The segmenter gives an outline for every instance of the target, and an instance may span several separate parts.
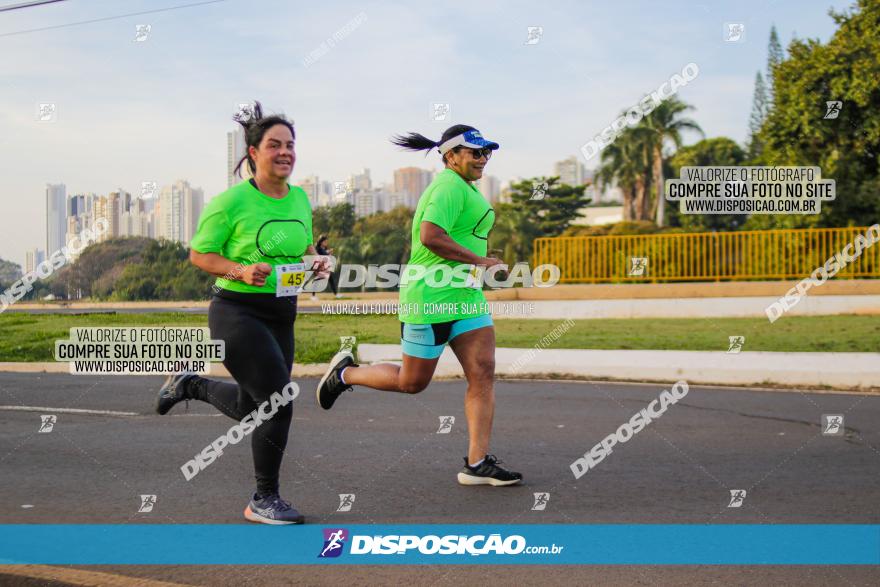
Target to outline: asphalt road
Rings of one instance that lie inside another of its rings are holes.
[[[493,450],[508,466],[525,474],[524,486],[504,488],[464,488],[454,481],[467,445],[461,381],[440,381],[415,397],[363,390],[344,395],[330,413],[319,410],[313,399],[315,379],[302,379],[288,454],[282,472],[282,495],[291,500],[312,524],[477,523],[519,524],[540,523],[758,523],[880,523],[880,396],[692,387],[686,397],[577,481],[568,465],[659,395],[663,385],[548,382],[499,382]],[[0,378],[0,523],[244,523],[241,514],[253,488],[249,442],[238,444],[188,483],[178,468],[233,424],[205,403],[180,404],[165,418],[152,413],[152,400],[161,378],[1,373]],[[311,584],[421,581],[436,584],[498,582],[510,567],[322,567],[318,576],[315,567],[173,567],[98,567],[91,570],[198,585],[252,584]],[[715,582],[798,584],[877,584],[880,574],[872,567],[517,567],[517,584],[601,583],[606,584],[709,584]],[[821,414],[845,414],[845,436],[822,436]],[[351,512],[336,513],[340,492],[357,494]],[[152,513],[137,513],[141,493],[158,495]],[[534,491],[551,493],[545,511],[531,511]],[[37,433],[43,413],[58,416],[52,433]],[[731,488],[748,491],[741,508],[728,508]],[[437,434],[441,416],[456,417],[450,434]],[[121,414],[67,413],[64,409],[107,410]],[[0,569],[0,583],[25,584]]]

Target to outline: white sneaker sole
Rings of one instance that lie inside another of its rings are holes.
[[[316,401],[319,407],[321,406],[320,397],[320,393],[323,386],[326,381],[333,372],[340,361],[347,356],[350,356],[353,361],[354,357],[350,351],[341,351],[336,353],[330,362],[330,365],[328,369],[320,380],[316,389],[315,395]]]
[[[508,486],[520,483],[522,480],[520,479],[508,481],[503,481],[488,477],[468,475],[460,471],[457,476],[458,483],[462,485],[473,486],[481,485],[502,486]]]
[[[248,521],[273,525],[289,525],[303,523],[292,521],[276,520],[264,517],[252,511],[248,505],[244,511],[244,516]]]

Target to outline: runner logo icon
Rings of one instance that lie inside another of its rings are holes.
[[[355,494],[339,494],[340,503],[336,511],[339,512],[346,512],[351,511],[355,498]]]
[[[842,108],[842,101],[826,101],[826,113],[823,118],[826,119],[837,119]]]
[[[57,420],[57,415],[41,415],[41,424],[38,433],[49,433],[52,431]]]
[[[531,509],[534,511],[541,511],[545,510],[550,498],[550,494],[545,492],[539,493],[537,492],[533,494],[534,496],[534,503]]]
[[[730,508],[737,508],[741,507],[747,494],[747,490],[738,490],[734,489],[730,491],[730,501],[727,507]]]
[[[319,554],[319,558],[333,558],[338,557],[342,554],[345,541],[348,539],[349,534],[346,529],[338,528],[323,528],[324,539],[323,548]]]
[[[822,434],[829,436],[843,436],[845,431],[844,424],[844,414],[822,414]]]
[[[152,511],[156,503],[156,495],[152,495],[140,494],[141,504],[138,509],[138,513],[148,513]]]
[[[631,264],[629,272],[629,276],[645,276],[647,270],[648,258],[632,257],[630,259]]]
[[[454,424],[455,420],[455,416],[439,416],[440,424],[436,434],[446,434],[450,433]]]
[[[341,343],[340,348],[340,352],[347,351],[352,352],[355,344],[356,344],[356,337],[352,336],[341,336],[340,339]]]
[[[729,336],[729,344],[728,353],[740,353],[744,345],[745,337],[743,336]]]

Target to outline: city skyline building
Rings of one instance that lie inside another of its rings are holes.
[[[241,181],[235,173],[235,168],[238,163],[246,154],[246,145],[244,133],[244,129],[239,126],[234,130],[227,133],[227,189]],[[247,163],[242,164],[241,173],[243,177],[249,177],[249,172],[247,168]]]
[[[66,239],[67,219],[66,185],[64,183],[52,184],[47,183],[45,192],[46,212],[46,251],[50,253],[60,249],[64,244]]]
[[[581,163],[577,157],[572,156],[564,160],[555,163],[554,168],[554,175],[559,177],[559,183],[573,186],[577,186],[584,185],[588,178],[585,166]]]

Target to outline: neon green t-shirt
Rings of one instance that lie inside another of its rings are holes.
[[[274,266],[302,262],[302,257],[313,242],[311,206],[307,195],[300,187],[292,186],[284,198],[273,198],[262,193],[248,181],[243,181],[212,199],[205,207],[200,217],[197,232],[191,243],[191,248],[201,253],[216,253],[234,262],[246,265],[264,262]],[[232,279],[218,277],[215,283],[218,288],[245,293],[276,293],[276,273],[274,268],[263,286],[254,286],[235,279],[239,276],[234,274]]]
[[[478,189],[450,169],[445,169],[437,175],[421,196],[413,219],[412,230],[412,252],[406,269],[401,272],[400,301],[399,317],[402,322],[418,324],[440,323],[489,314],[482,288],[466,287],[470,265],[442,258],[423,245],[420,240],[420,226],[423,221],[428,221],[444,229],[455,242],[479,256],[485,256],[487,252],[487,239],[495,220],[494,210]],[[434,285],[442,282],[446,272],[450,274],[449,285],[441,286]],[[417,275],[423,268],[424,276]],[[448,266],[449,271],[441,267]]]

